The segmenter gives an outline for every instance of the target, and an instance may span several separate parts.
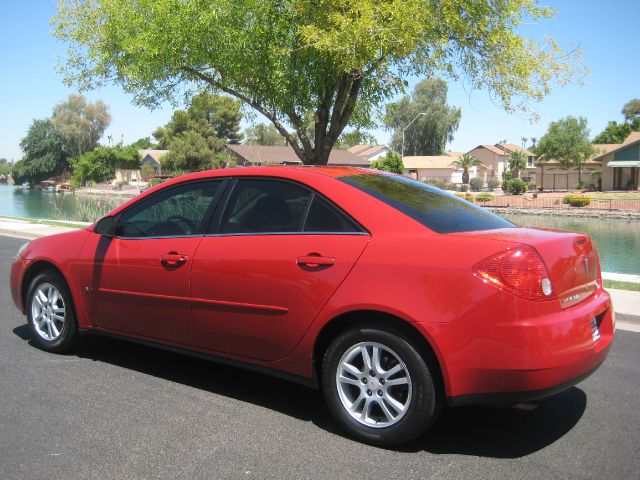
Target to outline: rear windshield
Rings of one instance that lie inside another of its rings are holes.
[[[339,177],[340,180],[371,195],[393,207],[432,230],[439,233],[445,233],[484,230],[513,227],[512,223],[482,208],[436,187],[415,180],[400,176],[385,174],[362,174]]]

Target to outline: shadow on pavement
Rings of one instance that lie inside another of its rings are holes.
[[[304,421],[309,421],[335,435],[346,436],[332,418],[319,392],[281,379],[242,369],[223,365],[179,354],[107,337],[86,336],[75,353],[80,358],[107,363],[152,376],[271,409]],[[402,452],[415,452],[424,451],[436,454],[460,454],[474,456],[500,458],[516,458],[528,455],[557,441],[574,427],[583,415],[587,403],[586,394],[578,388],[574,387],[540,403],[534,411],[472,407],[448,409],[430,430],[422,437],[398,449]],[[15,334],[35,348],[26,324],[12,329]]]

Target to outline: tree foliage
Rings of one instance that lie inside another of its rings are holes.
[[[346,132],[346,131],[341,134],[336,143],[336,147],[342,148],[346,149],[354,146],[362,144],[377,145],[378,141],[373,135],[361,129],[356,129]]]
[[[67,141],[55,127],[50,119],[33,120],[25,137],[20,141],[20,146],[24,153],[23,159],[17,162],[14,167],[13,174],[15,180],[20,183],[28,181],[31,186],[51,177],[57,176],[70,171],[69,154],[67,150]]]
[[[226,165],[226,155],[221,151],[214,151],[210,146],[206,139],[194,130],[187,130],[174,137],[169,145],[169,151],[162,159],[162,167],[163,171],[176,172],[187,172],[204,170],[218,168],[224,168]]]
[[[627,122],[631,122],[636,119],[640,118],[640,99],[634,98],[626,103],[623,107],[622,112],[624,117]]]
[[[73,168],[72,183],[76,186],[84,186],[89,181],[93,181],[97,183],[106,181],[114,178],[116,168],[132,169],[136,169],[140,167],[140,159],[137,149],[133,146],[124,147],[119,145],[114,147],[98,147],[94,150],[86,153],[81,157],[72,160]]]
[[[153,134],[157,142],[157,148],[166,149],[181,135],[189,131],[194,132],[205,140],[212,155],[216,152],[222,151],[227,143],[238,143],[242,138],[240,131],[240,123],[242,119],[241,102],[226,95],[218,95],[202,92],[192,97],[187,110],[175,110],[168,124],[155,130]]]
[[[412,155],[441,155],[445,150],[447,141],[453,140],[453,134],[458,128],[461,116],[460,108],[447,106],[446,100],[448,87],[442,79],[425,79],[417,84],[411,97],[407,95],[398,101],[387,105],[384,120],[385,127],[393,132],[391,147],[398,151],[402,151],[402,145],[403,129],[405,129],[404,153]],[[416,119],[410,126],[406,128],[414,118]]]
[[[199,0],[60,0],[57,15],[53,18],[55,36],[71,45],[63,68],[67,81],[85,89],[112,82],[119,84],[140,104],[155,106],[166,100],[174,100],[187,90],[205,87],[225,92],[245,102],[269,119],[306,164],[327,164],[330,151],[347,125],[368,127],[376,107],[403,90],[408,75],[431,77],[440,73],[454,79],[464,75],[471,88],[487,88],[505,109],[527,108],[529,102],[542,100],[555,82],[564,82],[575,76],[575,52],[566,56],[551,39],[542,44],[519,36],[520,24],[554,16],[552,10],[529,0],[461,0],[422,1],[398,0],[361,0],[353,3],[342,0],[219,0],[215,2]],[[312,114],[314,130],[309,135],[304,120],[307,113]]]
[[[473,167],[479,167],[484,166],[484,163],[474,156],[466,154],[461,156],[449,165],[457,169],[463,169],[462,182],[466,186],[469,182],[469,169]]]
[[[508,163],[509,170],[513,172],[517,172],[517,177],[520,178],[521,172],[527,168],[527,155],[521,150],[510,152]]]
[[[404,170],[404,166],[401,157],[396,152],[390,151],[380,160],[374,161],[370,164],[372,168],[393,173],[402,174]]]
[[[594,138],[593,143],[602,144],[622,144],[631,132],[640,131],[640,117],[638,117],[629,122],[619,123],[615,121],[610,121],[604,131]]]
[[[245,143],[251,145],[282,146],[286,146],[286,140],[275,127],[273,124],[268,124],[260,123],[246,129],[244,136],[245,136]]]
[[[84,96],[76,94],[70,94],[67,100],[54,106],[51,122],[64,138],[67,143],[67,149],[70,154],[78,157],[94,149],[111,121],[108,106],[100,100],[93,103],[88,102]]]
[[[589,131],[586,118],[582,117],[577,117],[569,116],[550,124],[547,131],[544,136],[540,138],[536,148],[536,153],[543,162],[551,160],[558,161],[562,168],[577,167],[579,175],[579,182],[582,183],[581,174],[581,166],[595,153],[595,149],[589,140]]]

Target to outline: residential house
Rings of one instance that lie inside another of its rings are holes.
[[[387,153],[391,150],[388,146],[384,145],[376,145],[360,144],[349,148],[346,150],[352,153],[371,162],[378,160],[387,155]]]
[[[141,167],[148,165],[154,168],[156,174],[161,174],[161,158],[167,154],[168,150],[145,149],[138,151],[141,159]]]
[[[292,147],[284,146],[240,145],[227,144],[226,149],[228,154],[235,158],[238,166],[279,165],[301,165],[302,163],[295,153]],[[369,161],[352,153],[347,150],[333,149],[329,155],[328,165],[333,166],[371,167]]]
[[[581,179],[584,186],[588,188],[593,184],[593,188],[597,188],[597,181],[594,174],[602,170],[602,163],[596,157],[603,153],[610,151],[614,146],[610,145],[599,145],[595,144],[596,153],[581,165],[580,169],[574,166],[563,168],[558,161],[551,159],[538,166],[536,172],[536,177],[538,188],[543,190],[560,191],[566,191],[578,188]]]
[[[403,159],[404,171],[404,175],[422,181],[429,179],[441,179],[451,183],[462,184],[462,169],[457,169],[450,164],[456,160],[462,155],[460,152],[448,152],[442,155],[432,156],[405,156]],[[473,178],[479,175],[479,171],[483,168],[473,167],[469,170],[469,178]]]
[[[633,132],[624,140],[623,144],[593,145],[600,150],[592,160],[601,162],[602,166],[602,191],[621,190],[639,190],[640,152],[640,132]]]
[[[493,177],[497,177],[502,182],[503,172],[508,169],[509,158],[512,153],[518,151],[524,152],[527,158],[527,166],[526,170],[521,172],[521,177],[535,177],[536,169],[535,161],[536,155],[526,149],[513,144],[508,144],[496,144],[492,145],[488,144],[479,145],[473,149],[467,152],[467,154],[476,157],[485,165],[486,169],[481,169],[480,174],[482,178],[486,181]]]

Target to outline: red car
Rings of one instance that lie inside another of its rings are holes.
[[[614,314],[608,293],[603,289],[597,253],[588,235],[518,227],[485,210],[434,187],[401,176],[359,169],[320,167],[255,167],[201,172],[170,180],[129,201],[87,229],[35,240],[21,248],[12,267],[11,284],[14,302],[27,317],[36,343],[45,350],[62,353],[74,347],[80,333],[99,333],[119,336],[282,376],[322,389],[328,405],[338,422],[354,436],[371,444],[392,445],[407,441],[427,430],[445,406],[534,401],[568,388],[592,373],[605,359],[614,336]]]

